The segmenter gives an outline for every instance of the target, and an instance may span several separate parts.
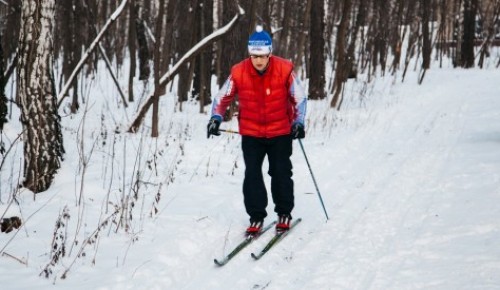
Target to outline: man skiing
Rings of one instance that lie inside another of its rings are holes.
[[[220,91],[214,99],[212,106],[211,117],[207,127],[207,137],[220,135],[219,127],[227,108],[237,93],[239,104],[238,120],[239,124],[239,132],[242,137],[242,148],[245,165],[245,175],[243,183],[244,204],[247,212],[250,217],[250,225],[247,229],[247,234],[255,234],[261,231],[264,219],[267,215],[266,208],[268,204],[267,193],[262,173],[262,165],[266,154],[269,162],[268,173],[271,177],[271,186],[272,198],[275,206],[274,211],[278,214],[277,231],[285,231],[290,228],[291,214],[294,204],[294,184],[292,178],[292,164],[290,158],[292,151],[292,139],[305,138],[304,122],[306,109],[307,97],[299,81],[293,71],[293,64],[288,60],[272,55],[272,41],[271,36],[258,25],[256,31],[249,37],[248,44],[249,57],[232,67],[230,75]]]

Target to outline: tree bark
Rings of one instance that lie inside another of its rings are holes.
[[[159,119],[159,99],[161,94],[163,94],[162,90],[160,86],[160,52],[160,48],[161,42],[159,41],[161,37],[162,29],[162,21],[164,14],[165,0],[159,0],[159,7],[158,16],[156,22],[155,37],[157,40],[155,44],[154,53],[154,88],[153,103],[152,126],[152,130],[151,137],[158,137],[159,133],[158,125]]]
[[[178,15],[182,15],[182,17],[177,17],[177,21],[176,25],[177,29],[176,49],[175,50],[180,56],[187,52],[195,43],[194,33],[196,32],[197,28],[193,19],[199,19],[199,10],[196,8],[198,0],[181,0],[178,5]],[[192,70],[194,65],[194,59],[182,67],[179,72],[178,91],[177,89],[179,103],[181,104],[188,99],[188,95],[192,80]]]
[[[25,130],[23,185],[35,193],[47,190],[51,184],[58,169],[64,153],[63,142],[54,83],[53,74],[53,24],[55,20],[55,0],[23,0],[21,30],[19,44],[18,81],[17,88],[21,110],[21,121]]]
[[[147,38],[146,33],[146,26],[145,28],[146,23],[144,19],[144,9],[143,4],[139,4],[138,12],[138,16],[135,23],[136,32],[138,45],[139,49],[138,53],[139,61],[139,79],[144,81],[148,80],[151,72],[149,64],[151,57],[149,51]]]
[[[213,50],[211,45],[205,51],[201,52],[196,59],[197,66],[195,66],[195,72],[193,82],[193,97],[197,97],[199,102],[199,112],[204,113],[204,107],[210,103],[210,85],[212,56]],[[213,26],[212,16],[213,14],[213,0],[204,0],[197,6],[200,11],[200,20],[197,38],[202,39],[207,35],[209,28]]]
[[[303,16],[301,24],[298,30],[299,37],[296,54],[294,62],[294,66],[296,72],[302,68],[303,62],[303,58],[305,53],[305,49],[306,41],[310,25],[311,14],[311,7],[314,0],[307,0],[306,5],[306,9]],[[315,21],[316,26],[321,19],[319,15],[314,15]],[[324,14],[324,8],[320,5],[319,9],[323,10],[323,16]],[[324,31],[324,22],[323,24],[323,33]],[[325,42],[323,39],[323,47]],[[321,35],[322,38],[324,37]],[[324,46],[323,49],[324,51]]]
[[[5,88],[4,69],[4,63],[2,43],[2,36],[0,33],[0,134],[3,130],[4,124],[7,123],[7,114],[8,112],[7,99],[5,96],[4,88]],[[2,152],[2,144],[0,141],[0,152]]]
[[[324,28],[325,27],[324,20],[324,9],[323,0],[308,0],[312,2],[312,7],[310,11],[312,17],[310,19],[310,43],[309,41],[310,49],[310,53],[309,94],[309,98],[316,100],[326,98],[325,85],[325,51]]]
[[[129,14],[128,35],[128,44],[130,59],[130,65],[128,83],[128,101],[133,102],[135,98],[134,93],[134,79],[136,75],[137,65],[136,63],[137,59],[136,55],[137,51],[137,47],[136,42],[137,40],[135,28],[135,23],[137,19],[137,10],[135,0],[130,0],[129,4],[129,11],[128,9]]]
[[[462,67],[466,68],[470,68],[474,67],[474,58],[475,60],[474,51],[475,32],[476,24],[476,17],[478,2],[478,0],[464,0],[464,5],[463,38],[461,42],[462,49],[461,50],[462,58]]]
[[[331,102],[330,107],[335,108],[339,109],[341,101],[341,94],[343,90],[344,84],[346,80],[346,40],[347,32],[352,4],[352,0],[344,0],[343,4],[342,17],[339,24],[338,31],[336,47],[337,63],[335,75],[334,86],[334,95]]]
[[[431,35],[429,27],[431,19],[431,8],[432,8],[430,0],[422,0],[421,11],[422,9],[422,33],[423,41],[422,56],[423,58],[422,69],[426,70],[430,68],[431,58],[431,54],[432,50],[431,43],[432,42]]]

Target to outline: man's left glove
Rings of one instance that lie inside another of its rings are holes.
[[[302,139],[306,136],[305,135],[304,125],[300,123],[294,123],[292,126],[291,131],[291,135],[293,139]]]
[[[212,117],[209,122],[207,126],[207,138],[209,138],[211,134],[212,135],[218,136],[221,134],[219,130],[219,128],[221,121],[214,117]]]

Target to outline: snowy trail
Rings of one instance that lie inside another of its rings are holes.
[[[472,108],[477,100],[472,98],[466,89],[460,94],[450,94],[445,90],[436,89],[427,92],[411,99],[402,97],[376,117],[375,121],[361,128],[354,134],[321,148],[321,156],[331,156],[332,172],[322,172],[323,179],[333,173],[334,181],[325,183],[324,192],[335,192],[335,196],[329,196],[332,213],[331,220],[327,225],[314,225],[315,220],[305,221],[283,244],[278,246],[260,262],[249,261],[248,250],[224,269],[210,270],[198,280],[192,281],[190,285],[199,285],[203,280],[214,289],[226,285],[232,285],[233,289],[324,289],[324,285],[329,285],[328,289],[484,289],[489,287],[486,281],[484,285],[478,284],[480,272],[472,270],[474,263],[460,260],[460,253],[452,244],[448,250],[442,248],[442,241],[460,241],[462,236],[474,236],[475,230],[456,233],[457,229],[443,228],[441,220],[447,218],[443,199],[451,200],[446,186],[449,177],[446,173],[452,165],[457,146],[468,132],[467,121],[475,115]],[[318,204],[310,204],[316,208],[303,214],[320,215]],[[455,206],[462,210],[463,200],[459,198]],[[486,274],[493,275],[492,268],[485,267]],[[464,285],[462,277],[475,284]],[[321,160],[320,154],[315,154],[313,160]],[[254,244],[249,249],[260,248]],[[444,259],[436,259],[440,255],[444,255]],[[348,153],[338,155],[337,151]],[[479,255],[483,260],[488,256]]]
[[[446,172],[453,164],[453,155],[459,142],[468,131],[465,130],[467,118],[473,117],[475,112],[468,110],[477,100],[466,93],[451,96],[439,91],[433,91],[421,99],[407,100],[383,114],[389,114],[384,124],[375,124],[361,131],[347,142],[335,146],[355,149],[332,163],[347,165],[346,172],[355,172],[352,182],[347,177],[337,183],[339,188],[351,188],[349,192],[340,191],[338,211],[334,213],[331,224],[309,241],[302,252],[297,253],[294,263],[302,265],[301,278],[294,280],[278,279],[274,289],[310,289],[327,284],[333,289],[487,289],[489,284],[479,285],[480,270],[471,271],[475,264],[460,260],[461,251],[454,252],[456,245],[450,244],[448,251],[439,245],[441,240],[462,242],[461,235],[472,236],[476,234],[473,228],[470,232],[456,233],[454,229],[441,227],[441,219],[448,218],[441,202],[455,199],[445,186],[449,182]],[[307,255],[308,249],[323,249],[323,257]],[[489,259],[497,265],[499,256],[478,255],[480,259]],[[427,112],[426,117],[403,109],[423,105],[414,112]],[[485,267],[490,279],[494,276],[493,268]],[[457,199],[455,206],[462,210],[462,199]],[[463,283],[464,279],[475,281],[471,286]],[[485,231],[491,230],[498,233],[497,227],[488,227]],[[379,142],[391,138],[394,142]],[[331,148],[333,157],[336,148]],[[444,259],[438,259],[439,255],[444,255]],[[498,186],[498,174],[496,180]]]
[[[60,271],[51,279],[38,278],[38,274],[46,263],[55,218],[64,206],[72,203],[72,196],[58,193],[73,192],[74,174],[78,161],[64,163],[70,169],[61,173],[59,188],[41,196],[41,203],[55,194],[54,201],[10,247],[7,252],[30,262],[25,267],[4,256],[0,265],[1,283],[10,289],[76,289],[185,289],[240,289],[293,290],[312,289],[353,290],[383,290],[420,289],[443,290],[500,290],[500,225],[500,90],[498,86],[500,70],[429,70],[421,87],[408,78],[404,84],[392,84],[392,80],[381,78],[375,79],[366,99],[359,101],[354,88],[345,108],[339,112],[332,111],[326,102],[310,102],[307,135],[303,142],[330,217],[327,224],[299,144],[295,141],[293,157],[296,203],[293,215],[304,219],[285,239],[258,261],[251,259],[250,252],[257,252],[272,235],[272,230],[254,242],[222,268],[215,266],[212,260],[227,254],[242,238],[242,232],[248,222],[243,206],[241,188],[244,168],[238,134],[224,134],[218,138],[205,139],[207,116],[196,113],[177,112],[165,125],[173,138],[165,138],[169,143],[158,156],[158,180],[163,182],[171,177],[173,182],[163,187],[157,214],[152,218],[146,217],[151,207],[150,203],[139,205],[145,217],[135,221],[130,233],[104,235],[88,253],[96,257],[78,259],[66,280],[60,279]],[[88,200],[88,210],[99,215],[102,194],[101,184],[95,186],[95,202]],[[274,219],[273,204],[269,202],[267,223]],[[223,126],[228,129],[237,129],[235,121]],[[93,229],[93,220],[89,218],[85,231]],[[145,195],[152,194],[151,187],[143,187]],[[23,196],[23,205],[32,197]],[[88,187],[94,188],[89,174]],[[38,207],[35,202],[26,212]],[[105,162],[94,167],[107,167]]]

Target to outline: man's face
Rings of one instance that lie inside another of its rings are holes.
[[[267,68],[267,66],[269,62],[270,54],[266,55],[250,55],[250,58],[253,66],[256,70],[261,71],[262,71]]]

